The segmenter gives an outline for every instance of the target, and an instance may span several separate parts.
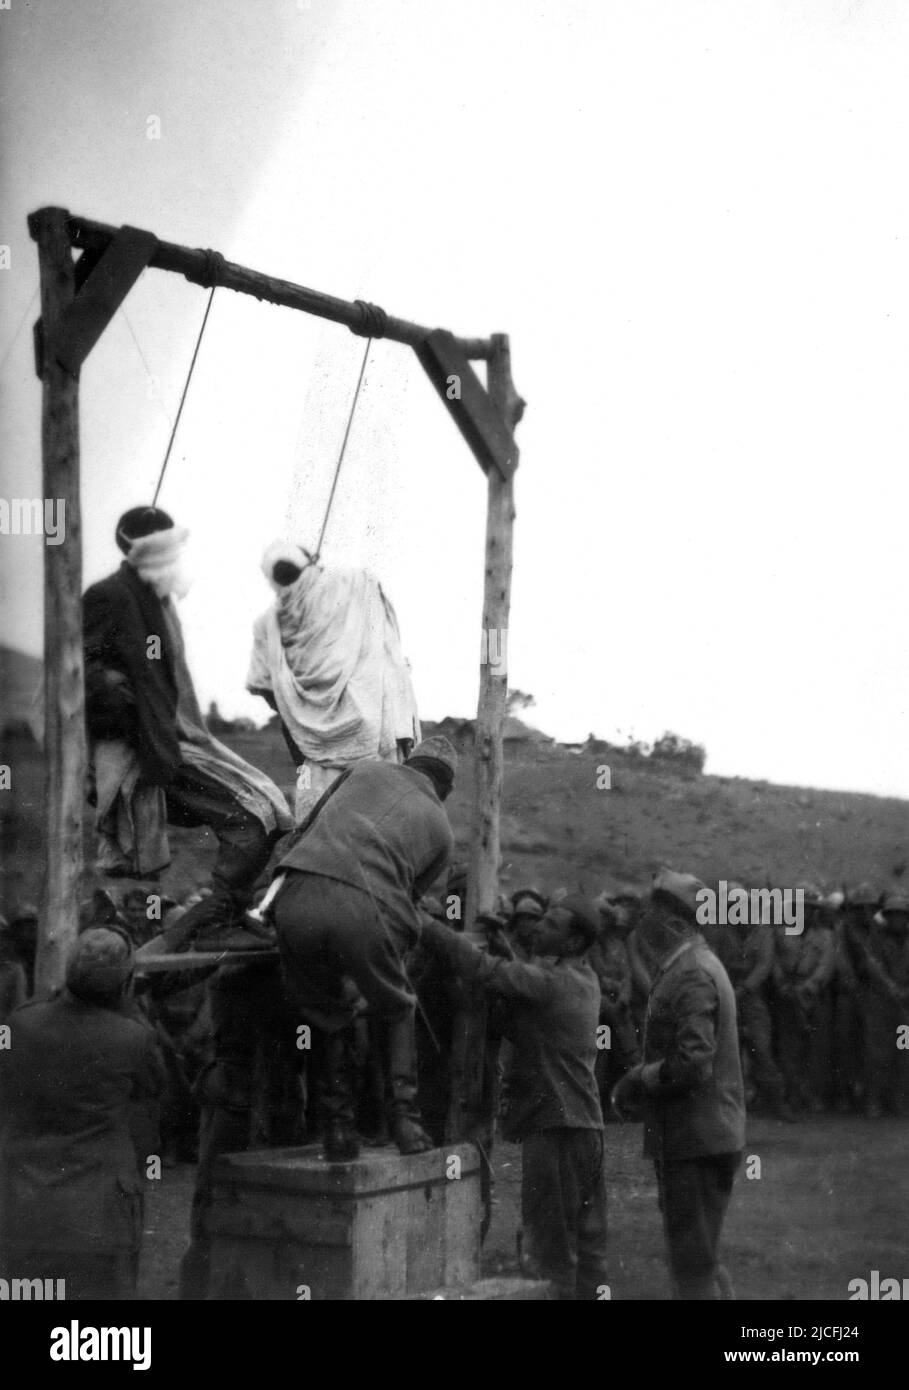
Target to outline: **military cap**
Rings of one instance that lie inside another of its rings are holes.
[[[65,977],[66,985],[73,994],[81,998],[101,1000],[115,996],[128,981],[133,969],[132,948],[124,934],[103,926],[88,928],[78,936],[68,956]]]
[[[651,896],[665,902],[694,923],[699,905],[698,894],[706,889],[706,885],[694,875],[677,872],[667,868],[662,868],[655,874],[651,890]]]
[[[583,933],[590,943],[598,938],[600,931],[600,925],[599,914],[593,903],[585,896],[579,893],[567,893],[556,905],[559,910],[570,913],[575,927]]]
[[[434,735],[418,743],[413,749],[407,762],[417,759],[433,760],[440,763],[447,767],[454,777],[458,760],[456,750],[448,739],[441,735]]]
[[[518,915],[542,918],[548,906],[547,899],[536,888],[528,887],[517,890],[512,896],[511,901],[512,911]]]
[[[846,893],[846,905],[851,906],[861,906],[878,907],[880,900],[881,894],[868,883],[863,883]]]

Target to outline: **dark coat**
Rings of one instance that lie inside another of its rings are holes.
[[[454,842],[449,820],[429,778],[413,767],[369,759],[357,762],[330,786],[299,829],[278,866],[334,879],[368,893],[390,911],[391,922],[416,931],[419,924],[416,902],[449,864]]]
[[[655,979],[649,999],[645,1026],[643,1080],[648,1096],[648,1112],[645,1122],[645,1154],[663,1160],[684,1159],[740,1151],[744,1144],[745,1109],[734,992],[723,965],[698,936],[667,963]]]
[[[145,1159],[158,1150],[154,1105],[164,1086],[164,1071],[153,1033],[147,1026],[121,1012],[77,1000],[65,993],[48,1000],[26,1004],[10,1016],[11,1047],[0,1051],[0,1244],[18,1252],[74,1251],[95,1254],[136,1250],[140,1241]]]
[[[145,778],[153,784],[165,785],[171,780],[180,760],[176,722],[177,686],[173,657],[167,639],[167,626],[161,600],[125,561],[117,572],[87,589],[83,599],[83,630],[86,690],[86,719],[89,736],[96,739],[122,738],[138,751]],[[160,638],[160,657],[150,657],[149,639]]]

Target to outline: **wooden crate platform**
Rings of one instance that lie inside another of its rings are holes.
[[[211,1238],[211,1296],[216,1299],[288,1300],[377,1300],[406,1298],[436,1289],[471,1286],[479,1277],[481,1203],[479,1153],[472,1144],[456,1144],[405,1157],[392,1148],[364,1149],[359,1160],[346,1164],[326,1164],[319,1145],[225,1156],[216,1167],[214,1204],[207,1223]]]

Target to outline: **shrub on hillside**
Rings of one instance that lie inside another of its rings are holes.
[[[676,767],[688,769],[699,774],[703,773],[706,757],[706,750],[703,746],[667,730],[654,744],[650,756],[653,761],[670,764]]]

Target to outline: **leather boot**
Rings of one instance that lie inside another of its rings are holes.
[[[346,1030],[330,1034],[325,1040],[322,1077],[320,1083],[320,1107],[322,1115],[324,1157],[328,1163],[353,1162],[360,1155],[360,1139],[355,1127],[349,1077],[348,1042]]]
[[[391,1022],[388,1027],[390,1072],[392,1100],[392,1136],[400,1152],[406,1155],[424,1152],[434,1148],[433,1140],[423,1127],[417,1099],[416,1047],[413,1010]]]

